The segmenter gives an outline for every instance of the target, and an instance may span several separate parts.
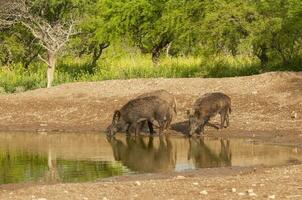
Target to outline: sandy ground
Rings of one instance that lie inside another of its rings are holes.
[[[11,199],[30,200],[35,199],[43,200],[47,199],[51,200],[64,199],[84,200],[93,199],[99,199],[103,200],[110,199],[193,199],[251,199],[302,199],[302,170],[301,166],[290,166],[286,167],[256,170],[246,170],[238,174],[234,173],[229,169],[231,175],[220,175],[216,174],[212,176],[208,176],[204,177],[202,172],[198,173],[178,175],[157,179],[148,176],[141,180],[138,176],[127,180],[117,180],[92,183],[72,184],[41,185],[12,190],[0,189],[0,199]],[[211,174],[211,169],[206,171]]]
[[[130,99],[142,93],[158,89],[165,89],[175,94],[178,104],[178,116],[173,121],[172,129],[166,132],[179,135],[186,132],[187,127],[185,111],[190,108],[197,97],[207,92],[220,91],[229,95],[232,99],[231,127],[218,132],[210,128],[206,131],[206,135],[225,137],[247,137],[263,142],[298,146],[302,147],[302,73],[277,72],[254,76],[216,79],[152,79],[118,80],[90,83],[80,83],[66,84],[48,89],[40,89],[23,93],[7,95],[0,95],[0,131],[34,131],[38,132],[57,131],[66,132],[70,131],[89,132],[93,131],[102,132],[110,123],[113,111],[119,108]],[[96,183],[43,185],[19,186],[0,186],[0,199],[89,199],[194,199],[228,199],[251,198],[302,199],[302,165],[275,168],[243,169],[219,169],[214,173],[210,170],[200,170],[190,174],[152,175],[146,175],[142,177],[112,179]],[[296,118],[292,120],[291,115],[293,111],[298,114]],[[236,192],[231,192],[232,188],[236,188]],[[247,189],[252,189],[248,194]]]

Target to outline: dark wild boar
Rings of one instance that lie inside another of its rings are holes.
[[[204,132],[204,126],[207,125],[212,126],[218,129],[219,128],[215,125],[211,124],[209,121],[211,117],[213,117],[219,113],[221,118],[221,121],[220,128],[223,128],[225,123],[227,128],[229,125],[229,113],[231,113],[231,98],[224,94],[219,92],[214,92],[216,93],[207,93],[203,95],[195,101],[193,108],[193,110],[187,112],[189,120],[189,134],[191,135],[195,133],[197,131],[199,135]]]
[[[148,97],[153,96],[157,97],[168,102],[172,109],[173,109],[174,113],[168,115],[171,117],[167,119],[166,127],[164,128],[168,128],[170,125],[172,121],[173,117],[173,115],[177,116],[177,103],[175,98],[174,95],[165,90],[161,89],[162,90],[156,90],[151,92],[145,93],[137,97],[137,99],[140,98]]]
[[[134,128],[135,132],[135,135],[139,134],[142,122],[147,121],[150,129],[150,133],[154,132],[152,126],[155,120],[159,126],[159,134],[161,134],[166,126],[167,120],[170,116],[169,116],[172,112],[171,108],[167,101],[165,101],[154,96],[147,97],[141,98],[131,100],[120,109],[115,111],[113,116],[112,123],[108,128],[108,136],[114,136],[116,132],[121,131],[126,131],[127,134],[130,134],[130,128]]]

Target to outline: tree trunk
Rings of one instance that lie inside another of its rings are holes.
[[[263,49],[259,57],[260,61],[261,61],[261,65],[262,67],[266,67],[266,66],[268,62],[268,58],[266,49]]]
[[[56,61],[57,57],[56,59],[56,53],[51,51],[48,51],[48,61],[47,78],[47,88],[50,88],[52,85],[53,79],[54,81],[54,76]]]
[[[161,51],[171,42],[165,38],[158,44],[156,45],[152,48],[152,60],[153,64],[157,65],[159,61]]]
[[[259,59],[261,63],[262,68],[265,69],[269,60],[267,53],[268,48],[267,48],[265,44],[264,45],[260,45],[259,48],[258,53],[257,51],[256,55]]]
[[[48,170],[45,175],[46,180],[49,181],[54,182],[52,181],[57,181],[58,179],[57,162],[57,158],[55,157],[57,157],[55,153],[53,153],[51,146],[49,146],[48,153]]]
[[[152,49],[152,60],[153,64],[157,65],[159,61],[160,54],[160,50],[161,50],[157,45],[156,47]]]
[[[166,56],[169,58],[171,58],[170,51],[172,44],[172,42],[171,42],[167,45],[166,52]]]
[[[92,74],[93,72],[93,68],[95,68],[98,60],[102,54],[104,49],[107,49],[105,48],[109,47],[110,44],[108,43],[102,43],[100,44],[94,48],[92,56],[91,68],[89,69],[89,73]]]

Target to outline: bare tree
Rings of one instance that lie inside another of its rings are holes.
[[[41,46],[46,50],[47,54],[45,57],[38,55],[39,59],[46,63],[48,67],[47,72],[47,86],[48,88],[52,86],[57,58],[60,51],[65,45],[69,40],[74,31],[74,20],[70,20],[67,22],[65,22],[58,20],[54,23],[50,23],[44,18],[32,12],[31,13],[32,1],[28,0],[14,0],[8,1],[0,0],[0,28],[10,26],[17,23],[21,24],[29,30],[35,38],[37,38]]]

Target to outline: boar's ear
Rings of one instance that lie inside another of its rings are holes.
[[[117,109],[114,113],[113,118],[113,122],[116,122],[120,119],[121,115],[120,111],[118,110]]]

